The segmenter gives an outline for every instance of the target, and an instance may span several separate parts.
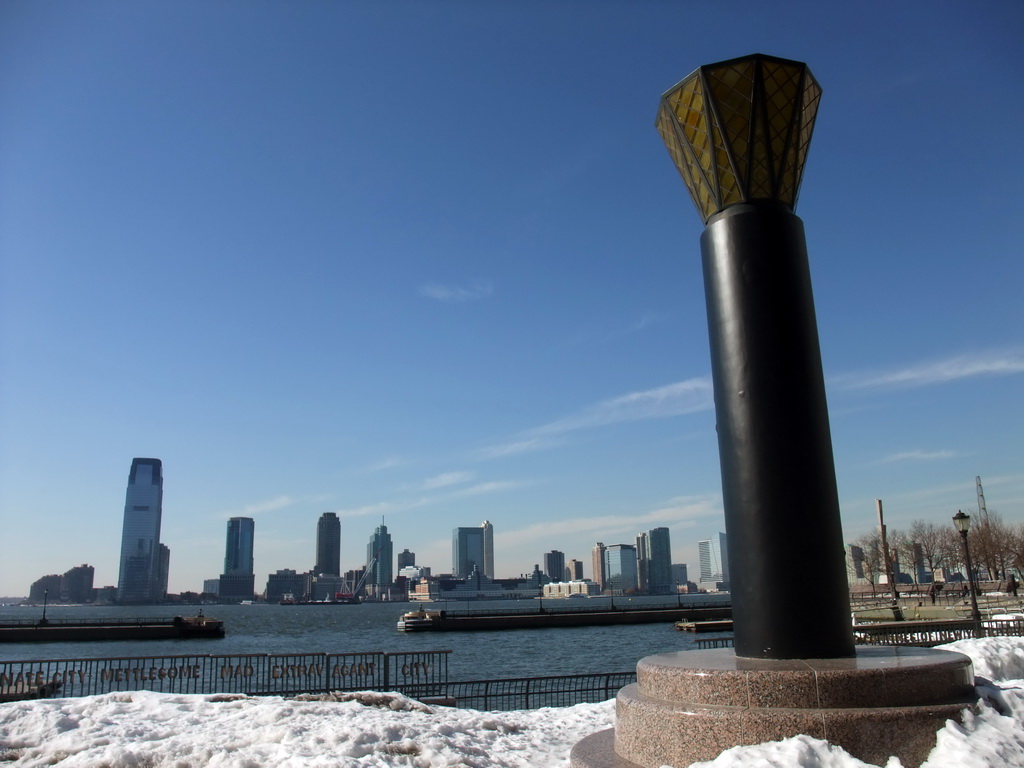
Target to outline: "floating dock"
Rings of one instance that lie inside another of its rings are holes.
[[[191,617],[78,620],[74,619],[38,620],[0,623],[0,642],[57,642],[160,639],[223,638],[225,634],[223,620],[201,616]]]
[[[720,619],[731,619],[731,605],[714,606],[688,606],[647,608],[643,607],[566,611],[551,610],[520,612],[455,612],[424,610],[405,613],[398,622],[397,629],[407,632],[430,631],[470,631],[641,624]]]

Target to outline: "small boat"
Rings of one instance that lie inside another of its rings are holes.
[[[440,612],[428,612],[424,610],[418,610],[405,613],[401,617],[397,623],[397,630],[407,632],[429,630],[434,628],[436,619],[440,617]]]

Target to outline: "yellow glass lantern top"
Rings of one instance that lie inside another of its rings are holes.
[[[656,126],[704,221],[731,205],[758,200],[774,200],[794,209],[822,90],[805,64],[758,54],[700,67],[662,96]]]

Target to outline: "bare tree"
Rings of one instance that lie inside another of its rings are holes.
[[[961,535],[955,529],[951,523],[949,526],[939,526],[939,539],[938,548],[945,567],[951,572],[958,572],[965,567],[964,555]]]
[[[885,573],[885,569],[881,552],[881,538],[879,532],[875,530],[857,539],[854,544],[862,550],[863,554],[862,566],[865,578],[873,587],[878,584],[880,575]]]
[[[1024,523],[1019,523],[1018,525],[1009,529],[1008,543],[1008,547],[1010,551],[1010,559],[1009,564],[1010,568],[1014,570],[1019,577],[1024,571]]]
[[[1011,538],[1009,529],[995,510],[986,510],[974,515],[969,535],[972,556],[977,570],[985,572],[989,579],[997,580],[1005,579],[1009,563],[1012,558]]]
[[[893,530],[888,533],[888,542],[890,550],[890,555],[894,560],[893,576],[899,581],[899,573],[908,574],[914,584],[918,584],[917,554],[914,541],[912,541],[910,534],[899,530]]]
[[[929,572],[933,573],[937,568],[941,568],[945,561],[945,553],[943,545],[943,534],[939,527],[933,522],[921,520],[916,520],[912,522],[909,535],[911,540],[917,543],[920,547],[921,555]]]

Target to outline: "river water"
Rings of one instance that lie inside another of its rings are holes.
[[[319,606],[284,606],[272,604],[203,606],[204,614],[224,620],[227,634],[223,639],[65,643],[0,643],[0,661],[96,658],[107,657],[224,654],[387,652],[449,650],[449,680],[464,680],[631,671],[640,658],[656,653],[696,648],[692,633],[677,631],[672,623],[612,626],[460,632],[399,632],[395,625],[402,613],[420,606],[408,603],[366,603],[355,605]],[[49,606],[47,619],[194,615],[199,608],[188,606],[113,607],[109,606]],[[490,601],[473,603],[433,604],[430,609],[501,608],[535,609],[538,601]],[[0,606],[0,621],[39,618],[42,608],[35,606]],[[544,601],[545,608],[554,601]]]

